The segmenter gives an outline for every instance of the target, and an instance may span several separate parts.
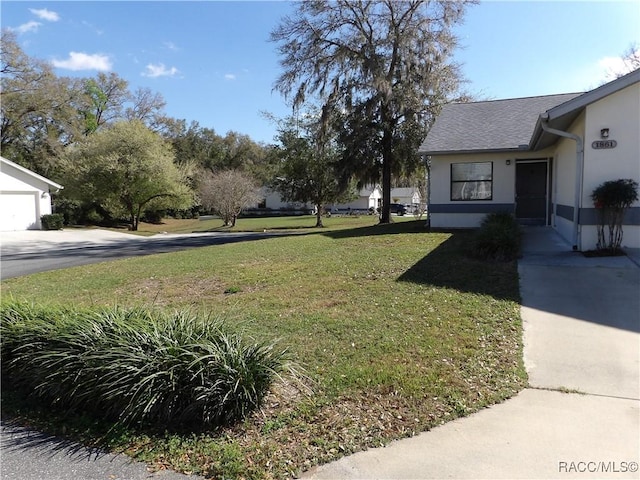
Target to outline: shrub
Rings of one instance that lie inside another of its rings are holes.
[[[141,220],[147,223],[156,224],[161,224],[164,216],[165,212],[160,210],[148,210],[144,212],[142,218],[141,216]]]
[[[0,334],[2,338],[1,353],[4,388],[7,382],[15,389],[28,392],[46,404],[57,406],[72,413],[80,411],[128,425],[171,427],[176,426],[214,426],[230,424],[241,419],[260,406],[273,381],[287,367],[285,352],[263,343],[247,343],[239,334],[228,331],[222,321],[181,311],[170,314],[139,308],[129,310],[120,308],[84,310],[42,307],[13,302],[6,302],[1,305]]]
[[[620,179],[605,182],[600,185],[593,191],[591,196],[595,206],[599,214],[599,222],[597,226],[598,235],[597,248],[600,250],[609,250],[616,252],[621,247],[623,236],[623,231],[622,227],[625,211],[630,207],[632,203],[638,200],[638,183],[631,179]],[[608,228],[608,235],[605,235],[605,224]]]
[[[515,260],[520,255],[521,237],[521,230],[515,218],[509,212],[488,214],[484,219],[474,238],[473,243],[472,252],[475,257],[487,260],[508,261]]]
[[[81,222],[83,206],[80,201],[60,196],[54,197],[54,208],[56,212],[63,215],[65,225],[76,225]]]
[[[42,228],[45,230],[59,230],[63,228],[64,222],[64,216],[59,213],[50,214],[42,215],[41,218]]]

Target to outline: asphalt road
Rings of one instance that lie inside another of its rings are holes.
[[[144,463],[133,461],[124,454],[113,454],[97,448],[88,448],[61,438],[42,433],[13,423],[9,420],[3,419],[0,423],[0,450],[1,454],[0,475],[1,480],[199,480],[203,477],[183,475],[170,470],[150,471]]]
[[[138,237],[128,235],[124,238],[103,242],[91,242],[73,241],[41,245],[33,244],[26,246],[20,243],[3,244],[0,254],[0,280],[41,272],[131,257],[178,251],[193,248],[239,242],[256,240],[285,235],[281,233],[250,233],[216,233]]]

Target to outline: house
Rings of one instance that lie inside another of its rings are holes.
[[[374,185],[367,185],[360,189],[351,201],[344,203],[337,203],[325,206],[327,210],[336,213],[359,212],[357,213],[368,212],[372,209],[376,209],[380,207],[382,203],[382,191],[380,186],[376,184]],[[309,203],[305,204],[298,202],[285,202],[279,193],[264,186],[260,191],[260,196],[262,201],[256,204],[253,209],[263,209],[287,211],[301,210],[304,211],[312,211],[315,207]],[[392,203],[399,203],[405,205],[420,205],[420,194],[416,189],[410,188],[395,188],[391,190],[391,197]]]
[[[252,208],[259,208],[271,210],[293,211],[294,210],[308,210],[312,208],[307,204],[299,202],[290,202],[283,200],[280,193],[267,187],[261,187],[259,195],[262,200]]]
[[[331,211],[338,212],[352,211],[363,212],[378,208],[382,202],[382,191],[379,185],[366,185],[357,192],[357,197],[349,202],[331,205]]]
[[[0,156],[0,231],[13,231],[20,230],[41,229],[41,216],[52,213],[51,195],[64,187],[32,171]]]
[[[431,226],[438,228],[477,227],[487,213],[506,211],[514,213],[522,224],[550,225],[577,250],[589,250],[595,248],[597,241],[597,213],[591,199],[592,191],[605,181],[627,178],[640,182],[640,69],[588,92],[446,105],[418,151],[426,158],[430,173],[430,192],[429,205]],[[637,201],[625,215],[623,246],[640,249],[640,205]]]
[[[421,196],[418,190],[414,188],[392,188],[390,193],[391,197],[391,203],[393,203],[411,206],[418,206],[422,203]]]

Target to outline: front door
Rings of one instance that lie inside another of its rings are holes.
[[[528,161],[516,163],[516,217],[521,224],[530,225],[547,225],[547,207],[548,163],[545,159],[544,161]]]

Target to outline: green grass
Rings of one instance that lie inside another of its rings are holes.
[[[161,223],[155,224],[141,222],[137,232],[129,232],[144,236],[154,235],[162,232],[171,233],[225,232],[254,232],[291,230],[301,232],[319,231],[315,227],[316,217],[311,215],[304,216],[243,218],[238,219],[235,227],[225,227],[221,219],[175,219],[169,218],[163,219]],[[353,228],[359,226],[370,226],[378,223],[378,217],[374,215],[336,215],[329,217],[323,217],[323,222],[326,228],[330,229],[341,228]],[[394,222],[400,222],[411,221],[415,219],[412,215],[400,217],[394,216]],[[126,228],[122,228],[110,230],[122,231]]]
[[[521,359],[521,332],[517,270],[515,262],[490,263],[472,259],[465,253],[471,233],[426,233],[420,220],[381,226],[359,224],[363,218],[353,219],[356,229],[344,224],[315,233],[196,249],[183,252],[142,257],[28,276],[2,282],[3,295],[53,304],[64,304],[71,299],[79,305],[150,305],[213,312],[235,320],[257,338],[288,346],[293,358],[305,368],[314,392],[309,398],[282,384],[258,415],[232,429],[179,437],[158,433],[128,433],[109,443],[141,459],[212,477],[283,478],[342,455],[410,435],[507,398],[525,386],[526,378]]]

